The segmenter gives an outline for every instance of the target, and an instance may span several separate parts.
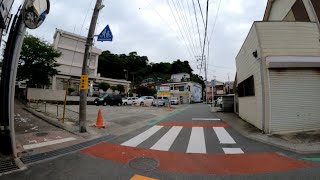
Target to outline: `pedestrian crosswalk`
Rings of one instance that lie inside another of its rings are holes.
[[[151,147],[151,149],[156,150],[168,151],[169,149],[172,145],[174,141],[182,129],[182,127],[178,126],[174,126],[176,127],[172,127],[158,142]]]
[[[148,148],[148,149],[164,151],[176,151],[171,149],[173,146],[178,147],[176,146],[184,147],[184,152],[189,153],[198,153],[205,154],[209,152],[213,152],[229,154],[240,154],[244,153],[242,149],[237,146],[236,142],[224,127],[192,127],[174,126],[170,127],[166,126],[157,125],[153,126],[137,135],[130,138],[121,144],[122,146],[139,147]],[[148,147],[144,147],[143,145],[148,145]],[[181,144],[174,144],[179,142]]]

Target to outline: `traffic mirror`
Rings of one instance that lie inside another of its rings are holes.
[[[26,0],[26,4],[25,5],[22,13],[24,22],[26,26],[30,29],[35,29],[39,27],[44,21],[46,17],[49,13],[50,8],[50,4],[49,0]]]

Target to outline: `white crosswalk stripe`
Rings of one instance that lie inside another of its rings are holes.
[[[214,130],[221,144],[236,144],[236,143],[232,137],[230,135],[225,129],[226,128],[220,127],[213,127]]]
[[[205,136],[204,129],[203,127],[192,127],[190,137],[183,137],[184,141],[188,141],[187,149],[184,151],[187,153],[200,153],[204,154],[207,153],[207,148]],[[150,143],[151,141],[155,142],[150,149],[155,150],[165,151],[169,151],[175,142],[181,132],[184,128],[189,128],[191,127],[173,126],[163,135],[161,137],[153,136],[152,141],[150,138]],[[221,144],[221,148],[225,154],[242,154],[244,153],[241,148],[232,147],[224,148],[223,145],[226,144],[237,144],[234,140],[226,130],[224,127],[214,127],[209,129],[214,132],[217,136],[219,141],[218,140],[217,144]],[[120,145],[135,147],[146,141],[153,135],[163,128],[163,126],[153,126],[145,131],[123,143]],[[213,137],[207,137],[208,142],[213,139]],[[212,148],[216,149],[211,144],[208,148]],[[219,153],[222,151],[218,152]]]
[[[202,127],[193,127],[191,133],[190,140],[189,138],[189,143],[187,149],[187,153],[206,153],[206,146],[205,141],[204,132]]]
[[[155,144],[150,148],[156,150],[168,151],[172,145],[174,141],[179,134],[183,127],[179,126],[174,126]]]
[[[164,126],[154,126],[140,134],[133,138],[121,144],[121,145],[135,147],[137,146],[146,140],[162,128]]]
[[[223,148],[223,150],[225,153],[226,154],[243,154],[244,153],[241,148]]]

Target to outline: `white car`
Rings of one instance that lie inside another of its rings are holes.
[[[141,97],[136,100],[135,101],[133,104],[137,104],[141,106],[144,105],[151,105],[154,99],[154,97],[150,96],[143,96]]]
[[[172,105],[178,105],[179,103],[178,97],[171,97],[170,101]]]
[[[165,106],[166,105],[168,101],[168,97],[157,97],[157,98],[153,100],[152,105],[155,106]]]
[[[123,101],[123,105],[131,105],[139,98],[135,97],[131,97],[121,100]]]
[[[216,103],[219,107],[222,102],[222,97],[218,97],[216,101]]]

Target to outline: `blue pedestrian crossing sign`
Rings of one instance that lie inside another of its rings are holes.
[[[109,27],[109,25],[107,25],[98,36],[97,42],[98,41],[102,41],[100,42],[107,41],[112,41],[113,39],[113,35]]]

